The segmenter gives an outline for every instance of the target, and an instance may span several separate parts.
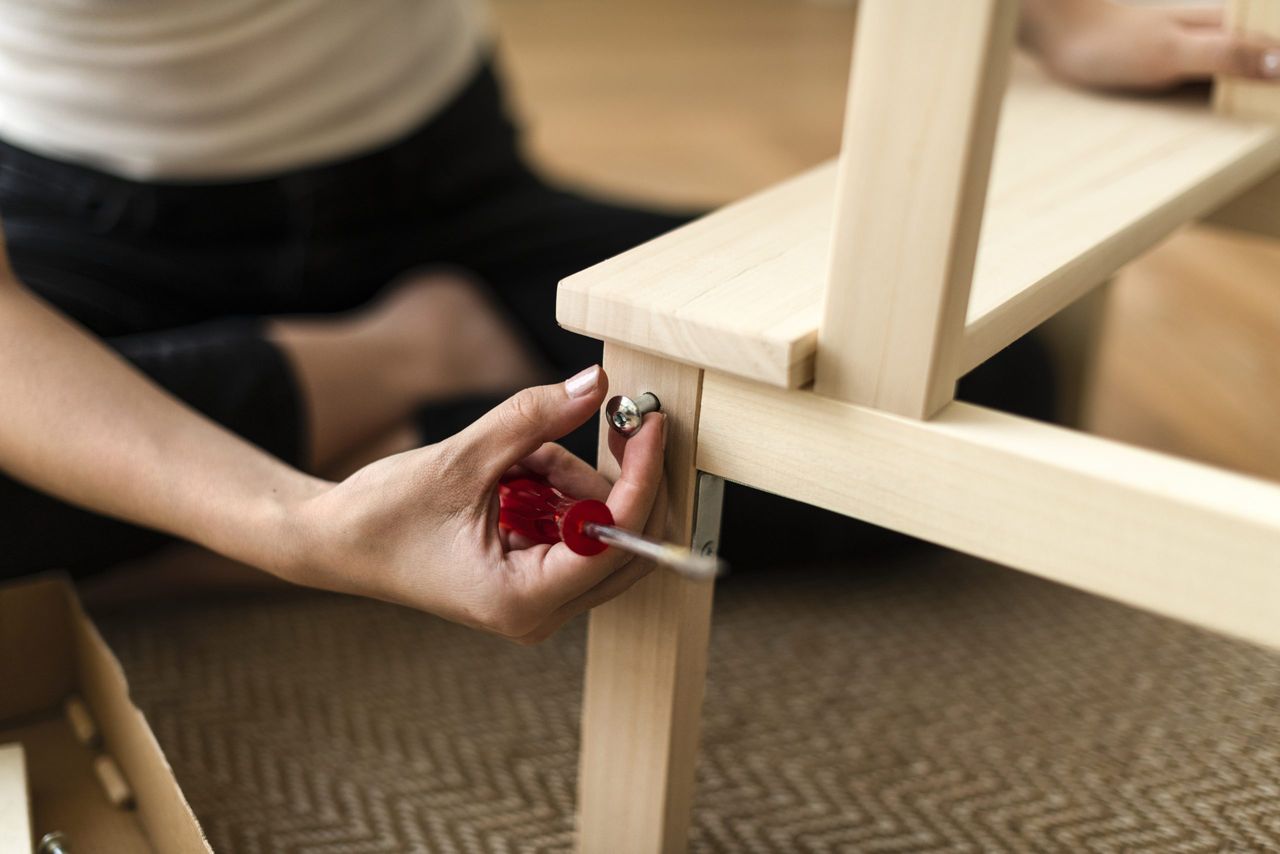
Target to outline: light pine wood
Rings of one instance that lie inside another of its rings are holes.
[[[31,808],[26,769],[25,751],[20,743],[0,744],[0,851],[15,854],[30,854],[33,842],[31,820]]]
[[[1104,281],[1184,225],[1217,208],[1280,166],[1280,129],[1268,122],[1231,120],[1212,114],[1203,102],[1187,97],[1133,100],[1066,89],[1041,78],[1012,94],[1005,112],[967,319],[960,370],[970,370]]]
[[[781,386],[796,386],[812,380],[821,281],[825,278],[835,164],[829,164],[800,175],[561,281],[557,296],[557,321],[567,329],[693,364],[729,371]]]
[[[1017,14],[1017,0],[981,0],[940,4],[934,0],[861,0],[830,242],[831,256],[815,365],[815,390],[820,394],[914,417],[927,417],[952,399],[1000,106],[1003,100]]]
[[[1225,115],[1273,120],[1280,119],[1280,92],[1274,82],[1223,76],[1215,81],[1215,108]],[[1280,38],[1280,0],[1226,0],[1225,6],[1226,26],[1232,30]]]
[[[619,854],[684,851],[689,824],[714,585],[687,581],[672,571],[655,571],[628,592],[591,612],[588,632],[579,783],[579,852]],[[694,458],[702,375],[699,370],[616,346],[606,345],[604,365],[610,379],[610,394],[652,391],[660,398],[667,417],[666,474],[668,501],[666,539],[683,544],[690,543],[696,476]],[[609,453],[602,423],[600,469],[610,476],[618,474],[616,464]]]
[[[956,402],[925,422],[836,401],[805,391],[782,390],[709,372],[704,381],[697,464],[705,471],[919,537],[1084,590],[1264,644],[1280,647],[1280,486],[1069,430]]]
[[[1280,175],[1272,175],[1210,215],[1207,220],[1216,225],[1249,231],[1273,237],[1280,237]],[[1215,109],[1225,115],[1275,121],[1280,121],[1280,88],[1272,82],[1257,82],[1222,76],[1215,81]],[[1280,0],[1228,0],[1226,7],[1227,26],[1234,30],[1263,34],[1280,39]]]
[[[1090,421],[1090,405],[1093,395],[1107,306],[1114,282],[1108,281],[1058,313],[1039,328],[1052,360],[1057,397],[1056,422],[1082,430]]]
[[[965,372],[1065,307],[1186,222],[1201,217],[1280,168],[1280,130],[1266,122],[1232,120],[1214,115],[1205,103],[1188,97],[1133,100],[1059,87],[1026,61],[1016,64],[1000,121],[959,366]],[[829,163],[564,280],[560,290],[557,318],[570,329],[690,363],[783,387],[799,387],[812,380],[835,185],[835,166]]]

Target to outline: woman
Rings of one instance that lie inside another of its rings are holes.
[[[513,464],[542,471],[578,494],[608,496],[624,525],[644,527],[657,500],[663,427],[658,415],[622,452],[623,477],[612,486],[552,442],[588,421],[605,393],[607,378],[590,367],[564,384],[528,389],[490,409],[493,399],[556,372],[571,373],[598,359],[594,343],[559,331],[554,322],[554,287],[559,278],[674,226],[679,218],[601,203],[548,187],[523,163],[490,66],[482,21],[468,0],[186,0],[156,5],[133,0],[68,4],[0,0],[0,204],[14,266],[0,277],[0,467],[14,479],[0,481],[0,564],[9,574],[54,566],[86,570],[151,551],[174,535],[296,582],[394,600],[514,637],[536,640],[578,612],[625,589],[641,571],[614,555],[589,559],[500,538],[493,513],[494,483]],[[1216,12],[1124,8],[1102,0],[1024,0],[1022,39],[1055,73],[1086,86],[1154,89],[1218,72],[1275,77],[1280,58],[1272,42],[1227,35]]]

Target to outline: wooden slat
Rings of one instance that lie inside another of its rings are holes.
[[[1047,348],[1054,368],[1055,404],[1055,420],[1062,425],[1079,429],[1091,424],[1090,416],[1108,302],[1114,289],[1108,281],[1053,317],[1040,328],[1043,342]]]
[[[697,463],[700,469],[761,489],[827,508],[1139,607],[1270,645],[1280,647],[1280,485],[1226,472],[1084,434],[959,403],[951,403],[929,422],[903,418],[797,390],[782,390],[709,372],[704,379]]]
[[[914,417],[927,417],[953,398],[975,254],[988,183],[996,125],[1006,83],[1017,12],[1016,0],[981,0],[940,4],[933,0],[861,0],[836,192],[830,264],[815,367],[815,390],[820,394]]]
[[[969,308],[961,370],[970,370],[1075,300],[1186,223],[1214,209],[1280,166],[1280,131],[1268,123],[1235,121],[1213,115],[1202,102],[1185,99],[1131,100],[1068,90],[1037,77],[1013,93],[1006,109]]]
[[[1271,120],[1280,119],[1280,92],[1273,81],[1260,81],[1224,76],[1215,80],[1214,108],[1224,115]],[[1225,7],[1226,26],[1234,31],[1280,38],[1280,0],[1227,0]]]
[[[591,612],[588,634],[579,783],[579,851],[651,854],[684,850],[690,817],[714,585],[688,581],[671,571],[656,571],[637,583],[630,591]],[[690,543],[696,473],[693,466],[702,371],[616,346],[605,346],[605,364],[613,393],[633,394],[650,390],[659,396],[668,419],[665,473],[669,500],[666,539],[681,543]],[[600,470],[616,477],[617,467],[606,449],[602,451]],[[608,448],[602,431],[601,448]]]
[[[1280,175],[1271,175],[1209,216],[1207,220],[1213,224],[1280,238]],[[1230,77],[1219,77],[1215,82],[1215,110],[1224,115],[1275,121],[1280,121],[1280,88],[1273,82],[1248,81]],[[1280,39],[1280,0],[1228,0],[1226,11],[1227,26],[1234,30],[1263,34]]]
[[[827,163],[561,281],[557,297],[557,320],[568,329],[697,365],[714,367],[782,386],[797,386],[812,380],[822,282],[826,274],[835,167]]]
[[[1280,168],[1280,131],[1266,123],[1216,117],[1205,103],[1188,98],[1125,99],[1063,88],[1024,61],[1017,64],[998,130],[992,178],[980,237],[960,369],[971,368],[1090,289],[1185,222],[1204,215]],[[812,379],[835,185],[835,165],[827,164],[564,280],[560,290],[558,318],[568,329],[782,387],[799,387]]]

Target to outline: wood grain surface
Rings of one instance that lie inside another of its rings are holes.
[[[814,387],[820,394],[914,417],[928,417],[953,398],[978,241],[991,170],[996,127],[1007,84],[1018,9],[1016,0],[997,0],[941,5],[929,0],[865,0],[861,3],[829,242],[828,276],[824,279]]]
[[[1074,91],[1052,83],[1027,62],[1017,64],[1002,116],[959,359],[960,372],[971,369],[1136,258],[1186,222],[1209,213],[1280,166],[1280,130],[1265,122],[1240,122],[1215,116],[1202,98],[1124,99]],[[834,168],[829,166],[759,194],[564,280],[556,315],[566,328],[774,385],[797,388],[812,379],[835,183]]]
[[[953,402],[927,422],[836,401],[805,390],[784,390],[708,372],[704,380],[697,466],[705,471],[887,527],[1119,601],[1275,647],[1280,640],[1280,485],[963,403]]]
[[[658,569],[637,583],[630,591],[591,611],[587,640],[579,785],[579,851],[626,854],[683,850],[689,827],[714,585],[686,580],[674,572]],[[665,468],[668,500],[666,540],[684,544],[690,543],[695,483],[694,456],[703,372],[610,344],[604,354],[612,392],[632,394],[650,390],[658,396],[668,419]],[[601,470],[615,478],[619,469],[607,449],[601,455]],[[607,425],[602,422],[601,448],[607,448]]]

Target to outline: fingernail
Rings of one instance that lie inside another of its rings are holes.
[[[1271,78],[1280,77],[1280,49],[1273,48],[1265,51],[1262,57],[1261,65],[1263,75]]]
[[[586,396],[595,391],[599,383],[600,371],[599,365],[593,365],[565,381],[565,390],[569,398],[578,398]]]

